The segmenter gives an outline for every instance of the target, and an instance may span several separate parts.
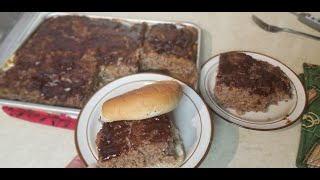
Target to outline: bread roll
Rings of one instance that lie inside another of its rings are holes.
[[[101,120],[104,122],[109,122],[123,120],[140,120],[149,118],[153,117],[170,112],[176,107],[180,100],[182,96],[183,91],[181,86],[178,82],[174,81],[161,81],[145,86],[139,89],[134,90],[121,95],[110,99],[105,102],[102,107],[102,111]]]

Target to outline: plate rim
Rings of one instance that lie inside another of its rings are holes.
[[[191,89],[194,93],[198,95],[198,96],[202,101],[204,105],[207,110],[209,115],[209,119],[211,131],[208,145],[206,148],[206,150],[201,158],[195,166],[194,168],[198,168],[203,162],[207,156],[210,150],[213,143],[214,127],[213,119],[212,115],[209,110],[209,107],[204,99],[201,95],[201,94],[189,86],[182,82],[170,76],[164,75],[159,73],[145,72],[140,72],[142,73],[137,73],[130,75],[125,76],[117,79],[111,82],[111,83],[118,80],[130,77],[130,76],[141,75],[141,74],[148,75],[155,75],[168,77],[186,86]],[[81,109],[79,114],[78,119],[76,123],[76,127],[74,133],[74,140],[76,148],[77,154],[81,160],[83,164],[87,167],[88,167],[88,165],[80,150],[79,144],[78,141],[78,134],[79,120],[84,109],[87,105],[90,100],[102,89],[106,86],[110,85],[108,83],[100,88],[89,98]]]
[[[230,51],[227,51],[219,53],[209,58],[208,59],[206,62],[201,65],[200,74],[199,84],[200,92],[199,92],[201,97],[205,100],[205,102],[213,112],[217,115],[222,119],[231,124],[247,129],[259,131],[272,131],[286,128],[296,123],[302,116],[307,107],[307,99],[306,90],[304,86],[300,80],[297,74],[289,67],[278,59],[270,56],[263,53],[253,51],[243,50],[234,50]],[[241,125],[235,122],[233,122],[225,118],[215,111],[209,104],[205,99],[201,91],[201,87],[200,85],[202,80],[201,79],[201,72],[204,66],[213,59],[220,55],[224,53],[232,53],[230,52],[234,52],[251,53],[261,55],[272,59],[283,65],[296,76],[299,80],[299,81],[303,88],[304,92],[299,94],[297,91],[297,96],[303,94],[305,98],[304,106],[302,111],[300,115],[294,120],[292,120],[292,122],[280,127],[263,129],[257,128],[248,127],[243,125]]]

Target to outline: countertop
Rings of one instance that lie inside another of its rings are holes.
[[[244,50],[257,52],[268,55],[277,59],[291,68],[297,74],[302,72],[302,66],[303,62],[320,64],[320,41],[315,40],[287,33],[273,33],[265,32],[253,23],[250,16],[254,14],[271,24],[291,28],[315,35],[320,36],[320,33],[300,23],[295,16],[287,12],[277,13],[254,13],[250,12],[226,13],[179,13],[175,12],[165,13],[147,13],[121,12],[113,13],[101,12],[99,13],[88,13],[90,14],[129,18],[156,20],[164,20],[185,21],[194,23],[200,26],[203,31],[201,57],[201,63],[205,62],[218,53],[234,50]],[[214,126],[214,136],[212,146],[206,158],[200,167],[296,167],[295,162],[298,149],[300,134],[300,122],[297,122],[290,126],[281,130],[269,131],[257,131],[240,128],[225,121],[215,115],[213,116]],[[10,117],[0,110],[0,167],[65,167],[77,154],[74,141],[74,131],[42,125],[36,124]],[[312,14],[320,16],[320,12]]]

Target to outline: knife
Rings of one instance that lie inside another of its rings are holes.
[[[320,32],[320,17],[314,16],[308,13],[300,12],[293,12],[291,13],[297,16],[299,21],[304,24]]]

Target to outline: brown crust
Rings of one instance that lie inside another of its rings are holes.
[[[190,60],[195,62],[196,58],[197,50],[197,30],[192,27],[188,27],[181,25],[181,28],[171,24],[157,24],[150,27],[149,28],[146,34],[145,43],[144,48],[145,46],[146,53],[150,53],[154,52],[161,55],[172,56],[178,58],[182,58]]]
[[[223,84],[229,87],[234,88],[243,88],[251,93],[263,96],[267,96],[273,93],[275,93],[276,89],[283,92],[289,96],[291,96],[291,88],[290,81],[279,67],[276,67],[266,62],[254,59],[250,56],[243,53],[233,52],[228,53],[224,53],[220,55],[219,68],[217,78],[217,85]]]

